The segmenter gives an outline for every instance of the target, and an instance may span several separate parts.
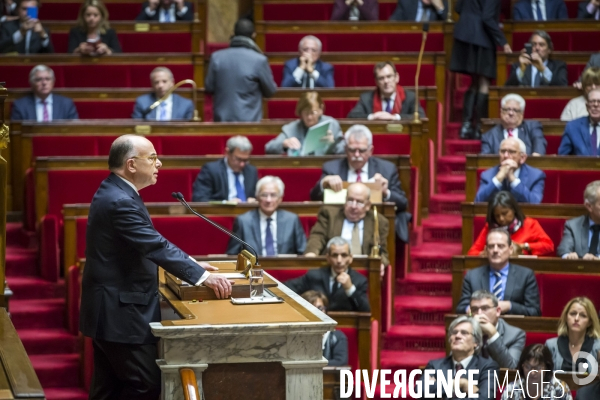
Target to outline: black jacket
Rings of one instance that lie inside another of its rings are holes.
[[[418,2],[422,0],[398,0],[397,6],[388,20],[403,21],[416,21],[416,17],[418,10]],[[432,6],[425,8],[424,12],[429,8],[429,21],[444,21],[447,19],[448,7],[447,0],[443,0],[444,9],[441,14]]]
[[[76,48],[82,43],[87,41],[87,33],[79,27],[72,27],[69,33],[68,53],[73,53]],[[113,53],[121,53],[122,51],[121,46],[118,40],[115,30],[111,28],[106,30],[106,33],[100,35],[101,42],[107,45],[111,49]]]
[[[7,21],[0,24],[0,53],[4,53],[17,52],[21,54],[24,54],[26,50],[26,39],[25,37],[18,43],[14,45],[13,34],[20,29],[20,20],[14,20],[12,21]],[[51,38],[49,38],[49,43],[47,47],[42,46],[43,41],[40,34],[32,31],[29,48],[29,54],[42,53],[53,53],[54,51]],[[50,34],[48,29],[44,27],[46,34]]]
[[[193,195],[192,200],[195,202],[220,201],[228,199],[229,191],[226,163],[224,159],[204,164],[193,185]],[[242,171],[244,178],[244,185],[245,193],[247,198],[255,196],[255,187],[258,180],[257,168],[252,165],[247,164]]]
[[[540,86],[567,86],[568,84],[567,67],[565,61],[548,59],[547,66],[552,73],[552,77],[551,81],[547,81],[542,74],[540,81]],[[531,78],[532,80],[531,65],[527,66],[524,73],[522,82],[519,82],[517,75],[517,71],[520,67],[520,63],[518,62],[512,64],[509,77],[504,86],[520,86],[531,87],[532,85]]]
[[[349,113],[347,118],[354,118],[367,119],[368,115],[373,113],[373,98],[376,91],[362,92],[357,103]],[[409,90],[405,90],[406,99],[402,102],[401,120],[412,120],[414,116],[415,106],[415,93]],[[420,118],[425,118],[425,112],[419,103],[419,114]]]
[[[541,123],[537,121],[524,121],[518,128],[518,138],[525,143],[527,156],[535,152],[545,156],[546,153],[547,141],[544,136]],[[502,125],[498,124],[481,136],[481,154],[499,154],[500,144],[504,139],[504,129]]]
[[[348,344],[346,335],[342,331],[334,330],[329,335],[326,342],[323,351],[323,355],[328,361],[328,366],[344,366],[348,365]]]
[[[495,50],[497,45],[504,46],[507,42],[505,37],[499,26],[500,8],[501,0],[459,0],[455,7],[455,11],[460,15],[460,19],[455,25],[453,33],[455,39],[468,43]]]

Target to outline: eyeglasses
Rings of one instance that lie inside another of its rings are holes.
[[[512,112],[517,114],[522,112],[521,109],[506,107],[502,107],[501,110],[502,112],[507,113]]]
[[[370,150],[370,146],[364,149],[358,148],[356,148],[346,147],[346,151],[352,154],[358,152],[361,154],[363,154]]]
[[[341,256],[342,258],[346,258],[350,256],[350,254],[348,253],[331,253],[327,255],[333,258],[337,258]]]
[[[304,52],[318,53],[319,51],[319,49],[318,48],[306,47],[302,47],[301,50],[301,52],[306,53]]]
[[[533,371],[539,371],[544,370],[546,369],[545,365],[541,364],[542,365],[531,365],[527,363],[524,363],[522,366],[524,370]]]
[[[470,309],[472,314],[477,314],[479,311],[486,312],[492,308],[491,306],[483,306],[479,307],[473,306]]]
[[[467,336],[472,335],[474,334],[470,332],[465,330],[455,330],[457,329],[450,331],[451,336],[455,336],[459,334],[459,333],[463,336]]]
[[[600,105],[600,100],[595,99],[593,100],[589,100],[586,102],[590,105],[596,106]]]
[[[136,156],[130,157],[133,159],[144,159],[149,160],[154,164],[156,163],[158,159],[158,155],[154,154],[155,155],[145,156],[147,157],[140,156]]]
[[[508,154],[512,155],[516,155],[519,151],[511,149],[500,149],[499,153],[502,154],[508,153]]]
[[[351,206],[355,206],[361,208],[365,207],[366,203],[366,202],[355,200],[350,200],[350,199],[346,201],[346,205]]]
[[[268,193],[261,193],[258,198],[265,199],[271,198],[276,199],[280,197],[278,194]]]

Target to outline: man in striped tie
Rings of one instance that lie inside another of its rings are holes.
[[[495,294],[498,299],[502,314],[509,314],[531,316],[541,316],[539,293],[536,279],[532,270],[509,262],[509,258],[513,251],[512,241],[507,230],[500,228],[490,230],[487,237],[486,250],[489,264],[472,270],[468,271],[463,282],[461,298],[457,307],[457,313],[466,313],[470,311],[470,300],[473,293],[479,290],[487,290]]]

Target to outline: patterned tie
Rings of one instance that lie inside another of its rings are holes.
[[[354,225],[352,232],[351,243],[352,248],[351,250],[352,254],[357,255],[363,254],[362,253],[360,238],[359,224],[357,221]]]
[[[235,186],[237,194],[237,198],[241,200],[241,201],[246,203],[247,199],[244,188],[240,180],[240,173],[238,172],[239,173],[234,173],[235,179]]]
[[[51,119],[49,119],[49,114],[47,106],[47,101],[43,100],[45,101],[42,101],[43,107],[43,122],[47,122]]]
[[[598,246],[600,239],[600,225],[593,225],[591,228],[592,232],[592,236],[588,253],[592,254],[593,255],[597,255],[598,253]]]
[[[590,137],[591,142],[592,156],[598,156],[598,144],[597,140],[598,138],[597,125],[594,125],[591,135],[591,139]]]
[[[509,137],[513,137],[513,130],[514,129],[510,128],[508,130],[507,128],[508,136]]]
[[[159,119],[160,121],[164,121],[167,120],[166,109],[166,102],[162,102],[160,106]]]
[[[386,112],[391,113],[393,108],[393,103],[391,99],[390,97],[390,99],[386,99],[387,104],[386,108]]]
[[[265,245],[266,255],[268,256],[272,256],[276,255],[274,247],[274,242],[271,227],[272,218],[268,217],[266,221],[267,221],[265,237]]]
[[[502,280],[500,272],[494,270],[494,274],[496,278],[495,284],[494,285],[492,291],[496,296],[499,300],[503,300]]]
[[[542,21],[544,20],[541,9],[540,0],[536,1],[536,7],[537,21]]]
[[[356,182],[362,182],[361,177],[362,169],[359,169],[355,170],[355,172],[357,175]]]

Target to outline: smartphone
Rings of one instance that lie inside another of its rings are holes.
[[[37,19],[38,17],[38,7],[27,7],[27,16],[32,19]]]
[[[526,43],[525,46],[526,54],[530,56],[531,56],[532,52],[532,44],[530,43]]]

